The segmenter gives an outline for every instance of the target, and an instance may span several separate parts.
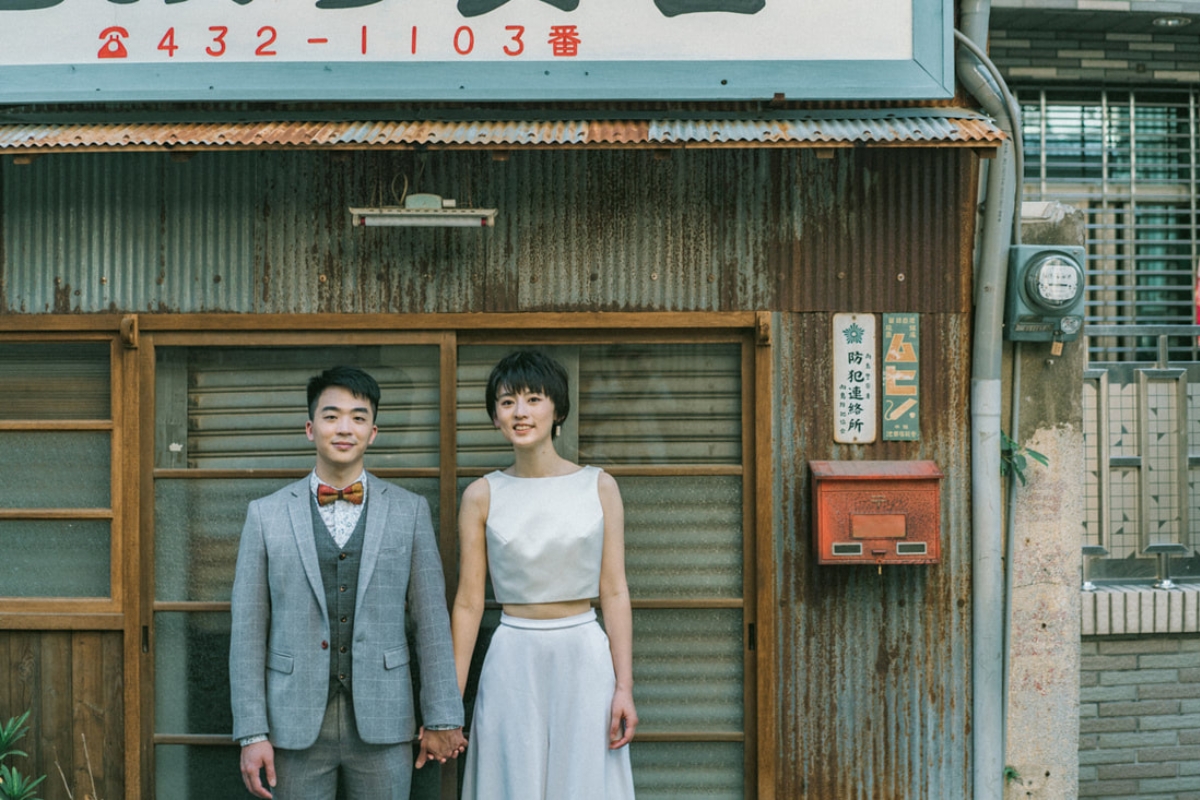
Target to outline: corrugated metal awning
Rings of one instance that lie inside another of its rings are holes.
[[[660,148],[668,147],[707,148],[901,146],[994,148],[1005,138],[990,119],[964,109],[924,109],[875,111],[858,116],[844,113],[768,119],[668,119],[441,121],[289,121],[78,123],[67,122],[0,124],[0,153],[29,155],[56,152],[253,150],[310,149],[326,150],[393,149]]]

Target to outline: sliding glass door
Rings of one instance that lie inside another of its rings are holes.
[[[242,797],[236,749],[228,740],[231,723],[228,688],[229,600],[238,540],[247,503],[307,474],[313,464],[312,444],[305,438],[305,384],[310,376],[333,364],[353,364],[372,372],[383,389],[378,438],[367,454],[368,469],[429,499],[451,591],[456,575],[455,506],[470,480],[509,463],[509,448],[485,414],[482,386],[493,363],[518,345],[499,336],[467,332],[388,334],[380,344],[326,344],[317,332],[245,346],[220,346],[176,334],[154,347],[153,677],[155,786],[158,798]],[[571,376],[572,414],[559,441],[564,456],[609,470],[618,480],[626,507],[627,566],[634,609],[635,697],[642,723],[632,751],[639,798],[740,798],[752,795],[754,752],[752,479],[746,431],[751,431],[751,347],[742,331],[708,332],[693,341],[623,331],[598,344],[589,332],[553,330],[540,341],[526,331],[519,344],[548,350],[566,365]],[[454,800],[458,776],[426,770],[415,782],[414,797]],[[485,649],[499,610],[492,606],[477,656]]]

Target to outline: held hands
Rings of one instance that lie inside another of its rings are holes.
[[[276,786],[276,778],[273,747],[269,740],[265,740],[241,747],[240,768],[245,786],[252,795],[262,798],[271,798],[272,794],[267,787],[272,788]],[[267,786],[261,781],[261,773],[265,767]]]
[[[615,750],[628,744],[634,737],[638,721],[638,717],[634,704],[631,690],[618,688],[614,693],[612,701],[609,732],[610,748]]]
[[[450,758],[457,758],[467,748],[467,740],[463,735],[461,727],[449,730],[430,731],[422,727],[419,732],[420,750],[414,764],[415,769],[421,769],[429,760],[435,760],[443,764]]]

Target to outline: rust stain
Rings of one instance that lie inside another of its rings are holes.
[[[71,312],[71,285],[56,278],[55,283],[53,305],[53,312],[63,314]]]

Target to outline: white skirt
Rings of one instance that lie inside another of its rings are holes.
[[[529,620],[504,614],[487,650],[478,688],[466,760],[462,799],[470,800],[632,800],[634,793],[628,745],[617,750],[609,750],[608,733],[615,680],[608,640],[593,611],[553,620]]]

